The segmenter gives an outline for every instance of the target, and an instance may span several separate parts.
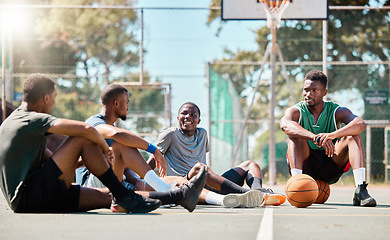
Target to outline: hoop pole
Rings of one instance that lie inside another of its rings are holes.
[[[251,101],[249,107],[248,105],[248,110],[245,118],[243,126],[241,129],[238,140],[235,146],[231,167],[234,167],[236,160],[240,147],[242,141],[242,137],[247,125],[250,114],[250,111],[253,105],[255,97],[259,87],[261,79],[261,76],[264,70],[264,67],[268,58],[270,55],[271,50],[271,46],[269,45],[267,45],[263,60],[259,74],[257,83],[253,91],[253,93]]]
[[[274,112],[275,106],[275,89],[276,73],[275,69],[276,61],[277,48],[276,43],[276,33],[277,27],[275,22],[273,20],[271,29],[272,35],[272,41],[271,64],[271,69],[272,77],[270,89],[270,107],[269,111],[270,115],[270,121],[269,126],[270,130],[269,151],[269,162],[268,166],[269,170],[269,184],[274,186],[275,182],[276,174],[275,150],[275,116]]]
[[[140,14],[140,38],[139,49],[140,53],[139,54],[139,63],[140,69],[139,78],[140,78],[139,80],[141,84],[144,84],[144,75],[143,58],[143,10],[141,7]]]
[[[328,24],[327,20],[324,20],[322,21],[323,27],[322,31],[323,30],[322,34],[323,40],[322,52],[323,56],[323,71],[326,76],[328,76],[327,65],[327,44],[328,44],[327,40]]]

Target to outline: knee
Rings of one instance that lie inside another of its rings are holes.
[[[357,135],[353,136],[345,136],[340,138],[340,141],[344,141],[348,143],[353,142],[361,142],[361,137],[360,135]]]
[[[248,170],[256,168],[256,169],[260,169],[260,166],[255,162],[251,160],[248,160],[244,162],[239,165],[239,167],[240,167],[245,170],[248,171]]]
[[[65,142],[73,144],[80,146],[91,146],[95,145],[97,146],[96,144],[89,140],[83,137],[74,136],[72,137],[68,137]]]
[[[193,171],[197,173],[197,171],[198,173],[200,169],[204,166],[206,165],[202,163],[196,163],[192,169]]]
[[[111,146],[112,148],[115,152],[119,152],[126,148],[131,148],[129,147],[128,147],[122,144],[115,141],[111,144],[110,148]]]
[[[307,140],[303,139],[296,138],[290,137],[289,136],[287,143],[289,149],[293,149],[297,148],[308,147],[308,145]]]
[[[188,179],[190,179],[197,174],[200,170],[202,166],[205,166],[205,164],[201,163],[196,163],[193,167],[189,172],[187,175]]]

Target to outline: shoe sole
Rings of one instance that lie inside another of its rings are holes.
[[[264,205],[269,205],[278,206],[282,204],[286,201],[286,197],[284,195],[280,194],[266,194],[268,195],[264,196]]]
[[[119,204],[111,204],[110,209],[112,212],[119,213],[148,213],[155,210],[161,206],[161,201],[157,200],[156,202],[152,203],[147,206],[138,207],[136,206],[131,210],[129,211],[127,210]]]
[[[118,205],[114,205],[112,204],[110,208],[111,211],[117,213],[127,213],[127,211],[125,209]]]
[[[225,207],[232,208],[240,207],[247,208],[252,208],[257,207],[261,205],[263,201],[263,193],[254,189],[243,194],[229,194],[225,196],[223,200],[223,204]]]
[[[359,200],[355,198],[353,200],[353,206],[357,206],[370,207],[375,207],[377,204],[375,200],[376,199],[370,198],[368,201],[364,202]]]
[[[207,171],[205,167],[203,167],[198,173],[195,177],[197,178],[193,182],[191,181],[195,178],[190,179],[192,187],[191,187],[187,184],[186,184],[188,188],[189,192],[185,199],[180,203],[179,204],[190,212],[193,212],[199,200],[199,197],[205,185],[205,183],[207,179]]]
[[[115,205],[111,205],[110,210],[115,213],[147,213],[152,211],[160,207],[160,205],[156,206],[152,206],[148,208],[138,209],[134,209],[134,210],[129,212],[125,209],[122,207],[118,205],[114,206]]]

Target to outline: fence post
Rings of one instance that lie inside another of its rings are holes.
[[[367,130],[366,143],[366,164],[367,176],[367,180],[370,180],[371,178],[371,126],[369,125],[367,125],[366,132]]]

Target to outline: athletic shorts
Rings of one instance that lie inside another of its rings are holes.
[[[73,185],[68,189],[63,180],[59,180],[58,177],[63,174],[51,157],[39,170],[38,168],[23,184],[20,190],[21,197],[20,202],[15,212],[24,213],[56,213],[77,212],[79,203],[80,189],[80,185]]]
[[[221,176],[234,183],[242,187],[244,185],[244,181],[245,181],[243,177],[236,171],[234,169],[230,169],[221,175]],[[211,188],[206,185],[205,188],[209,190],[220,194],[224,194],[222,192]]]
[[[238,172],[233,169],[231,169],[220,175],[228,180],[229,180],[242,187],[244,184],[244,179]]]
[[[348,171],[350,167],[349,160],[346,164],[342,169],[339,168],[332,158],[327,156],[324,150],[315,150],[310,148],[310,152],[309,157],[303,164],[303,173],[309,175],[315,179],[323,180],[331,184],[336,183],[342,175],[343,173]],[[290,164],[288,168],[290,169]]]

